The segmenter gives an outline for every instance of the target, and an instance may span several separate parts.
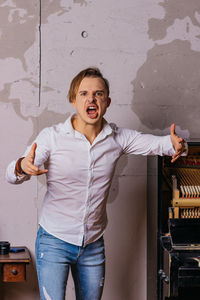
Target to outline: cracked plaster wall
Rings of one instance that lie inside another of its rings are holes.
[[[0,0],[0,128],[1,142],[0,179],[1,183],[0,240],[9,240],[12,245],[26,245],[30,249],[33,260],[28,268],[27,283],[10,286],[6,284],[0,285],[1,300],[31,300],[39,299],[35,269],[34,244],[40,207],[45,191],[45,177],[35,178],[19,187],[10,185],[4,181],[5,168],[11,160],[20,156],[42,128],[65,120],[73,110],[66,97],[70,81],[75,74],[85,67],[93,65],[98,66],[110,81],[112,104],[106,115],[107,120],[129,128],[160,135],[168,133],[170,124],[175,121],[179,133],[188,138],[199,138],[199,95],[200,7],[199,0],[137,0],[133,1],[79,0]],[[107,268],[106,281],[103,299],[108,300],[155,299],[155,233],[156,187],[155,183],[156,173],[155,162],[148,161],[149,169],[147,174],[147,159],[143,157],[124,157],[119,161],[111,189],[108,204],[109,224],[105,235],[107,256]],[[73,283],[70,279],[67,291],[67,299],[75,300]],[[149,244],[147,253],[147,199],[148,208]],[[152,283],[149,288],[147,282]]]

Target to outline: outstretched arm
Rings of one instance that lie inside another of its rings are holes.
[[[173,154],[171,162],[173,163],[174,162],[180,157],[182,153],[186,151],[185,144],[185,143],[184,139],[178,136],[175,131],[175,124],[172,124],[170,129],[170,133],[171,141],[175,151],[175,153]]]

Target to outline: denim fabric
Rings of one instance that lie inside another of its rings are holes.
[[[36,242],[36,261],[38,278],[40,290],[41,300],[65,300],[65,293],[69,271],[71,269],[72,274],[74,281],[77,300],[97,300],[101,299],[104,284],[105,270],[105,263],[104,242],[103,237],[96,241],[84,247],[71,244],[59,239],[48,233],[40,226],[38,232]]]

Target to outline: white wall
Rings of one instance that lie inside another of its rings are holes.
[[[5,182],[4,176],[6,167],[10,161],[20,156],[42,128],[65,120],[73,110],[66,97],[71,79],[82,69],[89,66],[97,66],[110,81],[112,102],[106,116],[107,120],[129,128],[161,135],[167,133],[172,122],[176,123],[180,134],[197,138],[199,134],[199,103],[200,87],[199,83],[200,45],[199,41],[200,31],[200,11],[199,0],[117,0],[52,0],[0,0],[0,134],[1,146],[0,175],[1,191],[0,214],[0,240],[8,240],[13,245],[25,245],[30,249],[33,261],[28,267],[27,284],[0,284],[1,298],[7,300],[39,300],[34,260],[34,241],[36,233],[38,216],[45,189],[45,179],[41,177],[21,185],[13,186]],[[119,162],[113,182],[108,203],[109,224],[105,235],[107,255],[107,274],[103,300],[111,300],[150,299],[150,294],[147,290],[147,220],[146,215],[147,165],[145,157],[124,157]],[[68,299],[75,300],[73,283],[70,279],[67,291]],[[155,258],[150,257],[154,270]],[[155,192],[148,184],[148,191]]]

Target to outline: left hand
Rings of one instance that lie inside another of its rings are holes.
[[[175,124],[172,124],[170,129],[170,133],[171,141],[173,145],[175,152],[172,157],[171,163],[172,161],[172,163],[176,161],[181,155],[185,150],[185,143],[184,139],[178,136],[175,131]]]

